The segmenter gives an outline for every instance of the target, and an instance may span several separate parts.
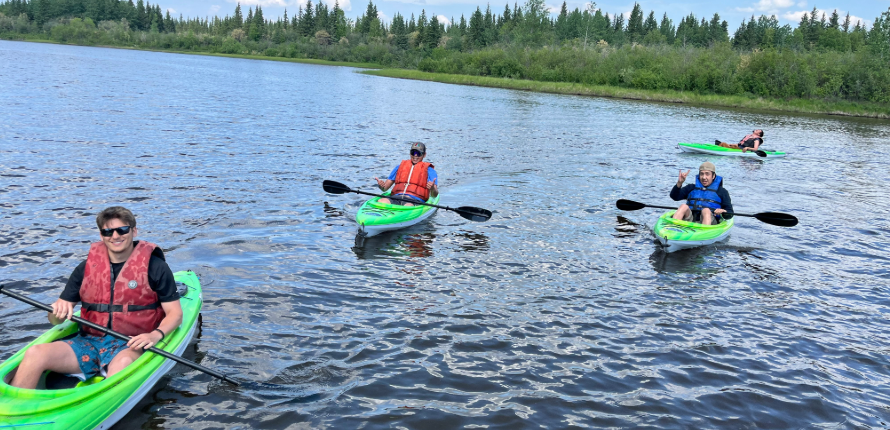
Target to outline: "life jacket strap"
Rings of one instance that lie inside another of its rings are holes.
[[[123,305],[98,304],[82,302],[82,309],[88,311],[104,313],[123,312]],[[149,305],[127,305],[127,311],[131,312],[156,309],[161,307],[161,303],[157,302]]]

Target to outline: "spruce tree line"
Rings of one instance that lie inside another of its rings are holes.
[[[775,16],[762,16],[743,21],[730,38],[727,22],[715,13],[709,20],[690,14],[675,24],[665,13],[659,19],[653,10],[646,14],[638,3],[628,16],[605,13],[592,5],[570,11],[564,2],[559,13],[551,16],[543,0],[527,0],[506,5],[500,14],[479,6],[469,16],[452,17],[446,27],[435,13],[405,16],[397,12],[389,23],[381,20],[376,6],[371,0],[363,14],[350,21],[336,2],[332,8],[317,0],[273,20],[265,17],[261,6],[249,7],[246,15],[239,3],[232,14],[224,17],[176,19],[162,13],[159,5],[129,0],[6,0],[0,3],[0,38],[48,38],[65,43],[118,45],[163,49],[371,63],[432,72],[517,78],[539,81],[568,82],[657,90],[691,91],[702,94],[740,95],[789,99],[796,98],[890,102],[890,9],[878,16],[870,29],[837,14],[820,14],[817,9],[804,15],[796,28],[780,24]]]
[[[716,13],[708,20],[691,14],[682,18],[677,25],[664,13],[659,20],[653,10],[646,14],[637,2],[626,21],[623,14],[610,15],[594,8],[569,10],[564,1],[558,15],[551,17],[543,0],[528,0],[521,6],[516,2],[506,5],[502,13],[493,13],[489,5],[484,11],[479,7],[467,18],[462,15],[446,28],[433,13],[427,17],[425,9],[417,18],[396,13],[390,23],[381,22],[374,1],[369,1],[366,11],[353,21],[346,18],[337,1],[331,9],[324,2],[310,0],[290,18],[286,9],[283,17],[265,19],[261,6],[249,8],[245,18],[240,2],[231,16],[206,18],[174,19],[157,4],[151,5],[148,1],[118,0],[5,0],[0,6],[0,12],[8,17],[24,16],[39,28],[53,20],[78,17],[94,22],[126,20],[132,31],[187,32],[235,37],[238,41],[267,39],[279,43],[318,36],[322,44],[339,42],[344,37],[353,36],[365,41],[371,38],[382,39],[401,49],[430,50],[441,45],[461,51],[500,45],[536,46],[575,43],[621,46],[625,44],[662,45],[705,47],[727,42],[737,49],[747,50],[785,47],[806,50],[857,51],[869,43],[869,37],[880,39],[881,28],[869,32],[860,22],[852,23],[849,13],[842,20],[836,10],[828,17],[816,9],[803,16],[797,28],[779,24],[775,15],[755,17],[742,21],[730,40],[727,22]]]

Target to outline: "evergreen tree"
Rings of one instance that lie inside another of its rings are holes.
[[[146,20],[147,15],[145,5],[142,0],[138,0],[136,10],[136,20],[135,18],[136,29],[142,31],[147,30],[149,24]]]
[[[428,49],[433,49],[437,47],[443,33],[444,32],[435,14],[432,14],[433,16],[425,27],[422,34],[423,46]]]
[[[835,9],[832,14],[829,21],[828,28],[833,28],[831,29],[839,30],[840,23],[839,22],[839,14],[838,14],[836,9]]]
[[[311,0],[307,0],[306,6],[301,21],[301,35],[305,37],[310,37],[314,35],[316,26],[313,5]]]
[[[569,38],[571,31],[568,27],[568,14],[567,5],[565,1],[562,4],[560,12],[556,20],[555,29],[557,40],[563,41]]]
[[[241,7],[239,2],[236,7],[235,10],[233,20],[233,25],[237,28],[242,28],[243,26],[243,19]],[[142,0],[138,0],[140,5],[142,2]]]
[[[626,31],[628,38],[631,42],[639,42],[642,38],[644,34],[643,21],[643,14],[642,9],[639,3],[635,3],[628,21]]]
[[[253,34],[249,34],[249,37],[253,40],[258,40],[262,38],[265,34],[265,19],[264,21],[262,10],[260,5],[258,5],[255,13],[253,19],[252,29],[256,28],[255,29]]]
[[[654,11],[650,11],[650,13],[647,18],[643,26],[644,35],[649,33],[658,31],[658,23],[655,17]]]

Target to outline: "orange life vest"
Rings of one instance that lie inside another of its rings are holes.
[[[148,267],[151,256],[155,254],[163,259],[163,252],[154,244],[140,240],[122,268],[113,285],[111,281],[112,271],[106,245],[102,242],[92,243],[86,262],[83,281],[80,290],[82,306],[81,317],[89,321],[129,336],[150,332],[158,327],[165,315],[157,294],[150,288],[148,281]],[[83,326],[86,334],[103,337],[104,333]]]
[[[392,190],[392,194],[408,194],[416,196],[424,201],[428,200],[431,191],[427,188],[428,176],[428,168],[435,167],[430,163],[421,161],[416,164],[412,164],[411,160],[403,160],[398,168],[395,180],[395,185]]]

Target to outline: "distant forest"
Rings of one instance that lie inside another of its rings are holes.
[[[568,10],[565,3],[557,16],[550,15],[543,0],[528,0],[523,4],[508,5],[499,13],[477,7],[468,19],[462,15],[445,27],[434,14],[405,17],[397,12],[389,23],[379,20],[376,6],[370,1],[365,12],[354,20],[348,18],[336,2],[333,7],[310,0],[293,14],[266,19],[260,6],[248,8],[246,15],[239,3],[231,16],[206,18],[173,17],[156,3],[115,0],[7,0],[0,4],[0,39],[46,39],[71,44],[124,46],[140,48],[374,63],[384,66],[434,72],[603,85],[655,90],[691,91],[702,94],[747,95],[754,97],[890,102],[890,9],[874,19],[871,29],[835,12],[828,16],[814,8],[796,26],[780,25],[776,16],[751,16],[730,34],[729,24],[716,13],[709,19],[691,14],[674,23],[665,13],[659,18],[653,10],[646,14],[637,3],[626,21],[623,14],[610,15],[595,8]]]

